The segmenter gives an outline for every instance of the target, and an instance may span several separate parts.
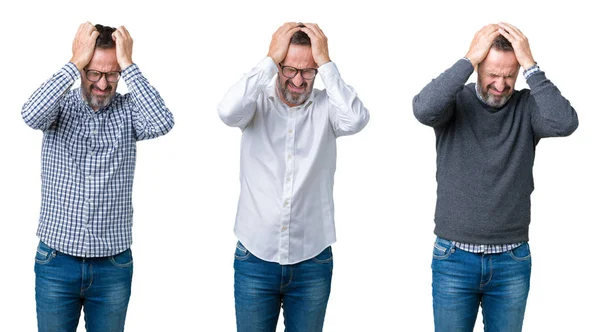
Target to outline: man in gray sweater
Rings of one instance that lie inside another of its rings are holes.
[[[530,221],[530,196],[534,188],[532,171],[536,145],[542,137],[569,136],[578,126],[577,114],[553,83],[549,81],[534,60],[526,37],[515,27],[506,23],[486,25],[475,35],[467,55],[426,86],[413,100],[413,112],[421,123],[433,127],[436,135],[437,165],[437,200],[435,216],[435,233],[438,237],[433,250],[432,272],[433,304],[436,331],[473,331],[480,303],[487,331],[521,331],[529,287],[531,264],[528,242],[528,228]],[[513,90],[521,66],[530,89],[518,91]],[[476,68],[477,83],[465,84]]]

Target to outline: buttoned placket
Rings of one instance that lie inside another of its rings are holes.
[[[91,220],[91,216],[93,208],[94,173],[93,169],[93,165],[95,165],[97,156],[96,149],[98,142],[98,133],[99,127],[98,116],[94,111],[90,109],[85,121],[86,131],[88,134],[86,147],[84,169],[83,168],[84,178],[84,194],[83,225],[83,247],[82,252],[84,256],[91,251],[90,234]]]
[[[294,169],[295,165],[294,161],[295,155],[295,145],[296,123],[298,114],[301,110],[301,106],[290,108],[289,107],[287,112],[288,116],[286,129],[285,150],[285,170],[283,182],[282,199],[282,209],[280,227],[279,262],[282,264],[289,262],[290,232],[290,228],[292,204],[292,197],[294,177]]]

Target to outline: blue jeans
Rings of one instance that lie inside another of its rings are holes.
[[[87,332],[115,332],[124,330],[125,318],[131,291],[131,286],[133,267],[131,251],[127,250],[114,256],[98,258],[84,258],[67,255],[57,251],[40,242],[36,253],[35,262],[36,284],[35,288],[38,331],[43,332],[76,332],[82,306],[84,311],[85,324]]]
[[[480,254],[472,253],[456,248],[451,241],[439,238],[434,243],[432,266],[432,287],[435,330],[446,332],[458,332],[473,331],[480,303],[482,308],[484,328],[485,332],[510,332],[521,331],[530,284],[531,264],[531,259],[529,247],[527,243],[507,252],[495,254]]]
[[[234,266],[234,288],[237,328],[237,332],[272,332],[276,330],[280,309],[283,305],[285,332],[313,332],[322,331],[326,309],[330,291],[332,277],[333,259],[331,247],[327,248],[314,258],[292,265],[281,265],[277,263],[263,261],[252,254],[239,241],[236,247]]]

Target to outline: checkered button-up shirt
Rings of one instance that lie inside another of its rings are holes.
[[[83,100],[81,88],[70,89],[80,75],[76,65],[68,63],[33,93],[23,107],[22,116],[27,125],[43,131],[41,180],[42,184],[42,198],[39,225],[37,234],[42,241],[56,250],[70,255],[82,257],[102,257],[114,255],[129,248],[132,241],[132,189],[136,156],[136,141],[153,138],[166,134],[174,124],[173,117],[157,91],[151,86],[135,64],[123,69],[122,76],[130,92],[124,95],[116,93],[110,105],[95,111]]]

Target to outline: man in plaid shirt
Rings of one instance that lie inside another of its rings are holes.
[[[133,209],[131,200],[136,154],[136,141],[155,138],[168,133],[174,124],[173,117],[158,93],[148,82],[132,59],[133,41],[125,27],[113,28],[86,22],[79,27],[73,43],[73,55],[70,61],[33,93],[23,107],[22,115],[26,125],[43,131],[42,158],[42,201],[37,235],[40,239],[35,262],[36,284],[36,306],[39,331],[76,331],[82,306],[88,331],[123,331],[131,287],[133,264],[130,248]],[[123,95],[116,93],[117,84],[122,76],[130,93]],[[74,89],[70,88],[77,79],[81,79],[81,87]]]

